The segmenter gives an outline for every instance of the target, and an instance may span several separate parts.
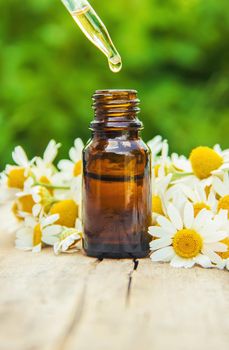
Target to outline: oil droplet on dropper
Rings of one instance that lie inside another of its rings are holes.
[[[122,63],[121,58],[115,47],[105,26],[97,14],[87,1],[76,2],[78,1],[69,2],[69,0],[62,0],[63,2],[70,12],[71,15],[82,31],[91,42],[99,49],[104,53],[108,60],[109,66],[112,72],[119,72],[122,67]],[[74,11],[70,6],[74,6]]]
[[[111,56],[113,57],[108,58],[108,63],[110,68],[112,72],[116,73],[120,71],[122,67],[122,63],[121,58],[118,54],[115,56]]]

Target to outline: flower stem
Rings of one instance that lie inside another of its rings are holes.
[[[71,189],[70,188],[70,186],[57,186],[49,184],[47,184],[40,182],[35,182],[33,186],[42,186],[48,189],[67,190]]]
[[[187,177],[188,176],[193,175],[193,173],[177,172],[175,173],[174,173],[172,177],[172,181],[174,181],[183,177]]]

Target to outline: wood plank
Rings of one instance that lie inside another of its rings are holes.
[[[72,332],[71,336],[66,343],[64,349],[69,350],[69,349],[86,350],[92,349],[95,350],[113,350],[122,349],[126,342],[126,326],[125,322],[126,314],[128,285],[129,281],[129,275],[132,270],[134,265],[132,260],[103,260],[91,274],[87,284],[86,299],[82,320],[77,329]]]
[[[214,269],[210,270],[200,268],[184,269],[176,269],[172,268],[167,264],[152,264],[150,260],[142,260],[139,265],[137,270],[133,276],[133,279],[128,312],[129,312],[128,323],[134,345],[132,349],[137,349],[142,348],[145,350],[150,349],[163,350],[167,348],[177,350],[184,350],[203,349],[214,350],[218,348],[222,350],[228,349],[229,335],[229,318],[226,316],[229,309],[229,293],[228,272]]]
[[[148,259],[140,259],[138,266],[131,260],[104,260],[100,262],[80,254],[55,256],[50,249],[45,249],[40,255],[14,250],[12,237],[0,234],[0,345],[5,350],[90,350],[115,350],[119,349],[136,350],[140,348],[146,350],[161,350],[167,348],[176,350],[203,349],[214,350],[218,347],[222,350],[228,349],[229,320],[227,314],[229,307],[229,295],[228,272],[196,268],[189,270],[171,268],[168,264],[154,264]]]
[[[14,249],[2,249],[0,251],[0,318],[1,322],[0,333],[0,340],[1,348],[5,350],[50,349],[56,349],[66,336],[82,299],[87,278],[91,271],[95,268],[97,263],[95,259],[84,257],[80,254],[55,256],[50,249],[46,250],[39,254],[34,254],[30,252],[21,252]]]

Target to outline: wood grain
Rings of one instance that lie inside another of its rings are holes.
[[[228,349],[229,335],[229,293],[228,272],[196,268],[189,270],[171,268],[166,264],[154,264],[148,259],[139,260],[138,264],[131,260],[107,260],[99,261],[81,254],[54,256],[52,249],[45,249],[39,254],[17,251],[13,246],[13,237],[0,233],[0,350],[117,350],[121,349],[132,350],[159,350],[170,349],[179,350]]]

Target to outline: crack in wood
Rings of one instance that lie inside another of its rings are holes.
[[[93,263],[93,268],[88,274],[85,279],[83,287],[79,298],[77,298],[77,302],[72,313],[72,317],[67,327],[58,347],[55,347],[55,350],[56,350],[56,348],[59,350],[66,350],[67,348],[68,343],[73,333],[75,334],[77,328],[82,318],[84,311],[86,297],[87,289],[87,284],[91,274],[102,261],[104,259],[96,259]]]
[[[133,267],[131,271],[129,272],[128,277],[128,281],[126,297],[126,303],[127,307],[130,301],[131,290],[133,277],[133,274],[137,269],[139,265],[139,260],[135,259],[133,259]]]

